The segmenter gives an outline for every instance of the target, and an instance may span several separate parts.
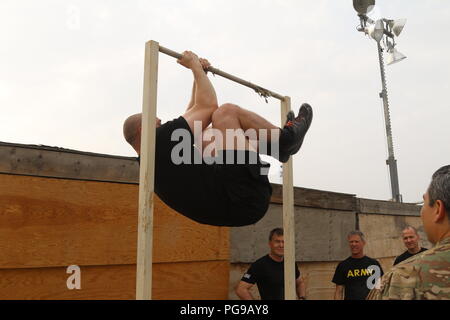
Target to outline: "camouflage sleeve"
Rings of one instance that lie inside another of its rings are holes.
[[[408,300],[415,299],[415,288],[417,284],[418,278],[418,272],[412,268],[405,268],[394,268],[388,273],[383,276],[381,280],[381,285],[379,289],[373,289],[369,294],[367,298],[369,300]]]
[[[396,299],[409,300],[413,299],[420,300],[425,299],[429,300],[444,299],[450,300],[450,238],[445,238],[440,244],[429,250],[397,265],[381,278],[381,284],[379,289],[372,290],[367,297],[367,299],[374,300],[392,300]]]
[[[382,300],[381,291],[378,289],[375,288],[371,290],[366,298],[366,300]]]
[[[372,290],[366,299],[377,300],[389,300],[400,299],[405,300],[418,299],[416,300],[428,299],[432,300],[439,299],[450,299],[450,245],[433,248],[418,256],[415,259],[400,263],[382,277],[380,288]]]

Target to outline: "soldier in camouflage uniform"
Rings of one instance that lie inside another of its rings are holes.
[[[424,203],[421,212],[421,216],[426,234],[430,242],[435,244],[434,248],[412,257],[397,265],[382,277],[380,289],[373,289],[368,295],[367,299],[374,300],[380,300],[401,299],[405,300],[422,299],[437,300],[441,299],[450,300],[450,221],[449,217],[450,211],[450,165],[441,168],[434,173],[431,183],[424,197]]]

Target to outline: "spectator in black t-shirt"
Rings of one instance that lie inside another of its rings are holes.
[[[270,253],[262,257],[252,264],[237,286],[235,292],[243,300],[252,300],[254,299],[249,290],[256,283],[262,300],[284,300],[284,240],[282,228],[277,228],[270,231],[269,241]],[[305,292],[305,284],[303,280],[300,276],[300,272],[297,265],[295,265],[296,275],[296,291],[299,299],[306,299]]]
[[[369,257],[364,254],[365,239],[363,233],[359,231],[351,231],[347,237],[351,252],[351,256],[338,264],[332,282],[336,284],[334,300],[364,300],[370,291],[377,283],[383,274],[383,271],[378,261]]]
[[[411,226],[407,226],[402,232],[402,237],[404,244],[407,249],[404,253],[398,256],[395,260],[393,265],[399,264],[401,262],[421,252],[428,250],[428,249],[420,247],[419,243],[420,239],[417,229]]]

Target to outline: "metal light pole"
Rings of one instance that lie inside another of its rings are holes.
[[[391,185],[392,199],[398,202],[402,202],[402,197],[400,193],[399,187],[399,183],[397,167],[397,161],[394,155],[394,150],[392,134],[392,130],[390,116],[388,96],[387,90],[385,69],[384,64],[383,53],[383,49],[380,44],[380,42],[377,43],[378,48],[378,52],[381,75],[382,87],[382,91],[380,94],[380,98],[382,98],[383,102],[385,121],[386,132],[388,148],[388,158],[385,163],[389,166]]]
[[[390,179],[391,185],[392,199],[397,202],[402,202],[402,195],[400,194],[397,164],[397,160],[395,159],[390,116],[388,95],[387,91],[386,76],[383,54],[384,50],[381,45],[383,39],[388,52],[390,55],[388,65],[402,60],[406,57],[400,53],[395,49],[395,42],[394,35],[398,36],[402,30],[406,20],[401,20],[397,21],[384,19],[376,21],[371,20],[367,15],[372,9],[375,4],[375,0],[353,0],[354,7],[357,12],[360,19],[360,26],[356,29],[367,34],[377,42],[378,53],[382,85],[382,91],[379,95],[383,102],[386,132],[388,148],[388,158],[385,163],[389,166]]]

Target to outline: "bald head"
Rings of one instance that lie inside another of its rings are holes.
[[[139,114],[135,114],[127,118],[124,123],[123,128],[123,132],[125,140],[137,151],[140,149],[140,144],[141,126],[142,116],[139,112]]]

